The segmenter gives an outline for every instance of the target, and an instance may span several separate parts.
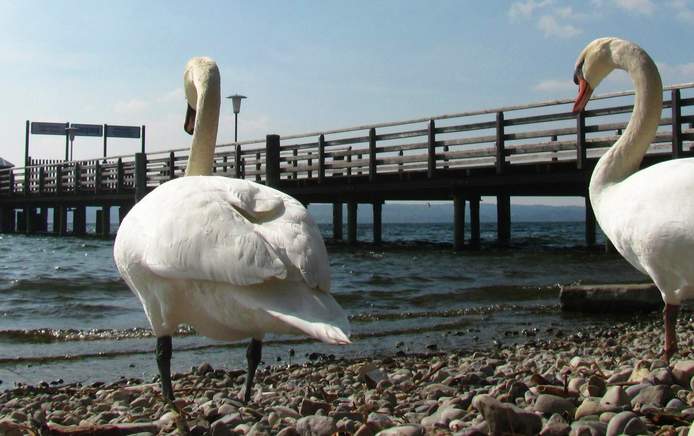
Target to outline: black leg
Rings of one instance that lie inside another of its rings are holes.
[[[258,365],[261,359],[262,349],[262,341],[254,339],[252,339],[247,349],[246,355],[248,364],[248,371],[246,379],[246,383],[244,399],[246,403],[250,402],[253,379]]]
[[[665,329],[665,337],[663,354],[666,362],[669,363],[671,358],[678,350],[676,328],[675,330],[679,306],[677,305],[666,304],[664,311],[663,310]]]
[[[170,372],[170,364],[172,353],[172,340],[171,336],[166,336],[162,337],[158,337],[156,347],[156,358],[159,371],[163,397],[170,401],[174,401],[173,389],[172,388]]]

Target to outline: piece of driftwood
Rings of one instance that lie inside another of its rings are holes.
[[[561,309],[565,311],[600,313],[629,313],[639,311],[647,312],[657,310],[663,307],[663,301],[659,291],[654,284],[614,284],[612,285],[569,285],[560,287],[560,301]]]

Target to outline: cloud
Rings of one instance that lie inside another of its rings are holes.
[[[141,99],[134,98],[130,100],[117,102],[115,103],[113,111],[119,114],[124,114],[137,113],[142,112],[147,109],[151,105],[148,101]]]
[[[576,85],[570,80],[566,80],[548,79],[549,80],[544,80],[535,85],[533,88],[536,91],[555,94],[556,93],[569,93],[577,89]]]
[[[664,85],[675,83],[688,82],[694,81],[694,62],[689,62],[687,63],[672,65],[664,63],[657,63],[657,66],[660,72]]]
[[[694,24],[694,9],[691,8],[688,1],[684,0],[674,0],[669,4],[675,11],[677,19],[683,22],[690,24]]]
[[[508,11],[508,15],[513,19],[523,18],[526,19],[530,18],[535,10],[543,8],[553,3],[553,0],[527,0],[525,1],[518,1],[513,3]]]
[[[514,2],[509,9],[508,14],[512,21],[517,21],[521,20],[530,21],[536,21],[536,28],[543,32],[544,36],[548,38],[551,37],[570,38],[580,34],[583,31],[578,27],[576,22],[587,17],[587,15],[582,13],[578,13],[570,6],[562,6],[556,5],[555,0],[528,0]]]
[[[654,4],[651,0],[613,0],[616,6],[629,12],[638,14],[647,15],[651,15],[655,12],[656,8]]]
[[[545,37],[549,37],[556,36],[562,38],[571,38],[581,33],[582,31],[576,27],[570,24],[561,24],[554,15],[544,15],[538,20],[537,27],[544,33]]]

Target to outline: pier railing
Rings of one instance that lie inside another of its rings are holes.
[[[433,179],[451,171],[479,168],[494,169],[499,175],[518,165],[575,162],[577,170],[587,168],[588,160],[598,158],[621,134],[633,109],[633,91],[624,91],[594,97],[589,110],[576,115],[570,112],[573,99],[556,100],[501,108],[442,115],[410,120],[285,136],[270,135],[265,139],[217,145],[213,170],[216,175],[248,179],[273,185],[297,183],[307,184],[337,183],[355,178],[372,183],[382,177],[417,173]],[[29,166],[0,170],[0,196],[135,193],[139,195],[164,182],[183,175],[190,150],[186,148],[82,161],[31,161]],[[676,158],[692,154],[694,136],[694,82],[665,87],[660,127],[648,153]]]

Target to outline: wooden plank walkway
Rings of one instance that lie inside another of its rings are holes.
[[[595,96],[589,110],[576,115],[571,113],[572,99],[551,101],[286,136],[269,135],[264,139],[218,145],[214,163],[215,175],[249,179],[281,189],[305,203],[332,203],[335,207],[335,236],[341,236],[343,202],[348,204],[348,241],[356,240],[356,204],[363,203],[373,204],[375,221],[374,240],[380,242],[380,205],[387,200],[455,200],[457,215],[464,216],[466,201],[472,210],[472,227],[468,245],[479,246],[479,196],[497,196],[499,219],[498,242],[507,243],[510,236],[510,196],[587,196],[587,185],[594,162],[621,134],[632,111],[633,91]],[[160,184],[184,174],[189,150],[185,148],[85,161],[32,161],[30,166],[0,170],[0,230],[7,232],[46,232],[46,209],[54,209],[53,232],[59,234],[83,234],[83,208],[88,205],[102,208],[100,228],[107,235],[108,208],[119,207],[121,217],[140,198]],[[663,113],[657,135],[644,160],[644,166],[666,159],[694,156],[694,82],[666,87],[664,92]],[[455,246],[461,248],[465,243],[460,217],[456,222]],[[594,223],[590,212],[587,216],[587,243],[594,242]],[[68,233],[65,213],[73,212],[73,229]]]

